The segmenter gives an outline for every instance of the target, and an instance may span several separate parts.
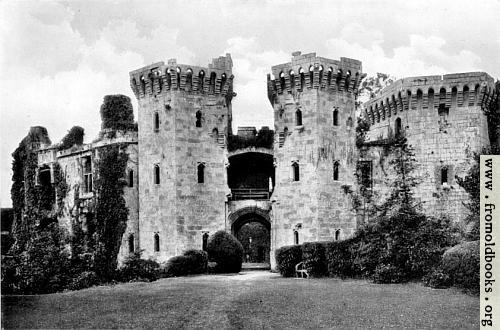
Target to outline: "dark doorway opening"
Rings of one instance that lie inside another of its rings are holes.
[[[239,218],[233,226],[233,232],[234,234],[243,246],[244,251],[243,262],[248,263],[270,263],[270,247],[271,243],[270,232],[270,225],[268,221],[260,216],[255,214],[247,214]]]

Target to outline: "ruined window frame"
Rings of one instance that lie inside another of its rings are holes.
[[[160,252],[160,238],[158,233],[155,233],[154,236],[154,252]]]
[[[300,166],[298,161],[293,161],[291,167],[292,165],[292,180],[293,182],[297,182],[300,181]]]
[[[160,168],[159,164],[154,164],[154,169],[153,173],[154,177],[154,183],[155,185],[159,185],[161,182],[161,177]]]

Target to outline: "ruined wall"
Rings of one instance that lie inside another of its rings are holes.
[[[447,215],[454,220],[460,220],[465,213],[463,202],[467,197],[467,193],[456,184],[455,175],[463,177],[467,172],[472,152],[481,150],[483,146],[489,146],[487,119],[482,109],[488,106],[494,92],[494,81],[488,74],[479,72],[404,78],[381,91],[379,95],[365,104],[364,116],[369,120],[371,126],[367,136],[367,142],[372,143],[363,159],[373,161],[373,170],[374,190],[381,192],[385,190],[386,181],[390,181],[392,173],[387,169],[390,155],[386,155],[382,146],[372,146],[379,141],[391,140],[398,132],[408,138],[408,142],[414,148],[418,165],[415,175],[421,178],[422,182],[415,191],[415,196],[420,200],[426,213],[437,216]],[[447,180],[443,180],[446,172]]]
[[[213,60],[207,68],[177,64],[175,60],[169,60],[167,66],[162,62],[131,72],[130,79],[132,89],[138,99],[139,107],[139,172],[141,180],[139,184],[140,214],[140,244],[146,258],[151,257],[161,262],[190,248],[201,249],[203,232],[224,229],[226,196],[229,192],[226,175],[226,135],[230,133],[231,119],[232,79],[232,63],[230,55]],[[201,164],[204,168],[204,183],[198,183],[198,168]],[[157,164],[160,172],[160,183],[155,183],[154,168]],[[159,251],[155,251],[155,234],[159,237]]]
[[[343,192],[342,185],[353,186],[356,156],[355,143],[355,101],[357,89],[362,76],[360,61],[344,58],[339,61],[318,57],[314,53],[302,55],[296,51],[290,63],[275,66],[271,69],[275,79],[268,78],[268,97],[274,109],[275,129],[276,186],[273,195],[273,229],[272,237],[276,238],[273,250],[281,246],[294,244],[294,229],[299,231],[299,242],[331,240],[335,238],[335,232],[340,229],[340,238],[346,238],[354,232],[356,224],[348,196]],[[299,181],[294,181],[294,162],[299,166]],[[338,177],[334,178],[334,162],[338,163]]]
[[[51,179],[54,184],[54,164],[58,162],[67,186],[67,193],[63,200],[61,213],[57,216],[59,224],[68,234],[72,235],[74,224],[79,225],[85,232],[87,228],[87,219],[94,216],[95,208],[95,185],[97,165],[99,157],[99,148],[117,144],[125,144],[128,156],[127,169],[123,179],[129,180],[129,170],[134,172],[134,187],[124,186],[124,198],[129,212],[126,227],[118,257],[118,262],[121,263],[129,254],[128,237],[133,234],[136,252],[139,248],[138,244],[139,230],[138,223],[139,205],[137,184],[138,162],[137,132],[130,132],[116,131],[113,137],[102,137],[95,142],[58,151],[56,146],[52,146],[40,150],[38,154],[38,164],[39,168],[46,166],[51,167]],[[93,185],[92,189],[85,189],[85,163],[89,158]]]

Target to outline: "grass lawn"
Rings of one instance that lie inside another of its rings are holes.
[[[29,296],[2,296],[2,328],[195,328],[236,329],[277,328],[281,329],[326,328],[350,329],[355,328],[380,328],[384,327],[430,329],[454,329],[477,328],[479,319],[479,297],[466,295],[454,289],[440,290],[431,289],[416,283],[400,285],[380,285],[361,280],[317,279],[306,280],[281,277],[267,272],[256,271],[233,275],[208,275],[180,278],[162,279],[152,283],[131,283],[56,294]]]

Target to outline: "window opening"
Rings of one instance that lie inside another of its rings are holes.
[[[197,182],[200,183],[204,183],[204,175],[205,165],[203,163],[199,163],[197,167]]]
[[[293,174],[293,181],[299,181],[300,179],[299,164],[297,162],[293,162],[292,166]]]
[[[159,252],[160,250],[160,240],[159,235],[160,234],[156,233],[154,235],[154,252]]]
[[[154,166],[154,180],[155,184],[160,184],[160,168],[158,164],[157,164],[155,165]]]

